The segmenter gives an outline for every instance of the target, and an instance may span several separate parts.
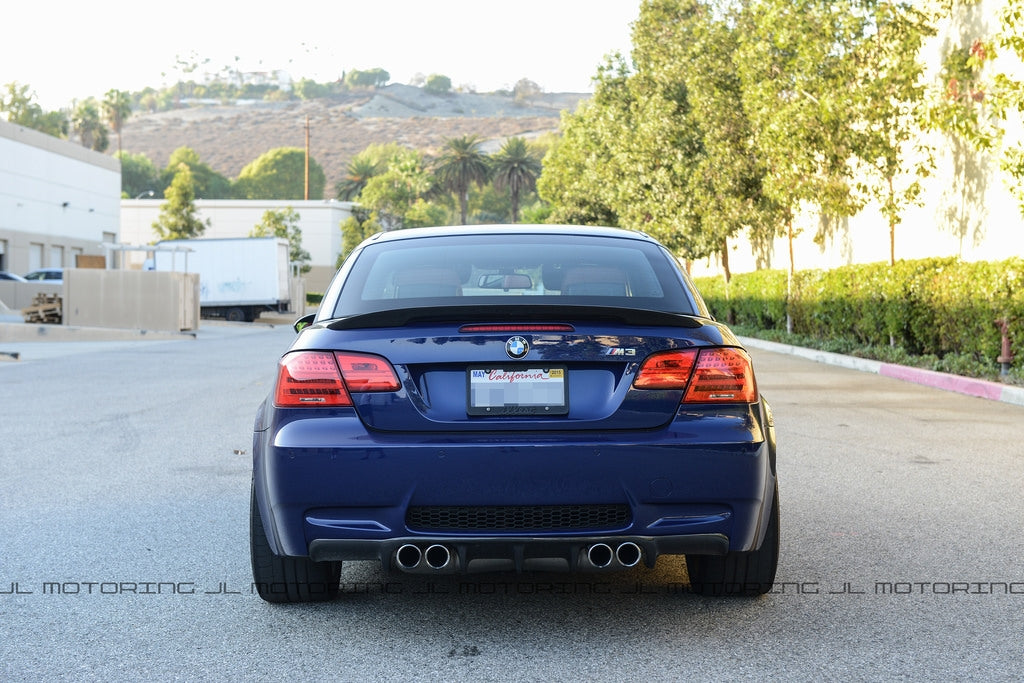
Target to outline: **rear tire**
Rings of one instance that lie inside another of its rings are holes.
[[[250,543],[253,581],[260,598],[272,603],[317,602],[331,600],[338,596],[341,562],[315,562],[306,557],[296,557],[280,556],[273,553],[268,542],[255,495],[255,485],[253,485],[250,506]]]
[[[225,316],[228,321],[233,322],[244,322],[248,321],[245,311],[239,307],[233,307],[228,309]]]
[[[749,552],[730,552],[723,556],[687,556],[687,567],[692,592],[703,595],[757,596],[770,592],[774,583],[778,561],[779,545],[779,504],[778,489],[776,485],[766,533],[760,548]]]

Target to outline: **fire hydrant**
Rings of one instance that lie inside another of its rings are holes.
[[[1009,332],[1009,320],[1005,317],[995,321],[995,325],[1000,329],[1001,335],[1001,352],[997,360],[1001,365],[1001,376],[1007,376],[1009,371],[1010,366],[1014,359],[1014,355],[1011,350]]]

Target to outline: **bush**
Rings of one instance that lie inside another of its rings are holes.
[[[1007,316],[1012,339],[1020,345],[1013,365],[1016,370],[1024,369],[1024,259],[1014,258],[1003,261],[967,263],[953,258],[935,258],[901,262],[891,267],[885,263],[852,265],[831,270],[796,271],[787,300],[786,271],[771,270],[735,275],[727,285],[722,278],[695,278],[713,315],[738,326],[759,331],[785,331],[787,310],[791,317],[793,333],[818,342],[845,340],[862,349],[896,348],[910,356],[923,358],[924,366],[950,372],[963,372],[967,368],[999,369],[996,359],[1001,349],[1001,334],[994,321]],[[878,350],[873,357],[885,354]]]
[[[727,284],[723,278],[696,278],[695,282],[711,312],[716,318],[735,324],[749,325],[761,329],[786,329],[785,306],[787,273],[782,270],[764,270],[735,276]]]

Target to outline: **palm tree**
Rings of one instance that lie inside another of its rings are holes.
[[[102,104],[107,123],[118,136],[118,152],[122,153],[122,130],[124,122],[131,116],[131,100],[128,92],[112,89],[106,93]]]
[[[362,191],[370,179],[379,173],[379,164],[373,159],[368,156],[361,154],[353,158],[347,166],[344,178],[336,184],[336,195],[339,200],[348,201],[355,199]]]
[[[512,208],[512,222],[517,223],[519,219],[519,204],[522,194],[534,190],[536,186],[536,181],[541,172],[541,163],[529,148],[523,137],[512,137],[507,140],[492,160],[494,186],[499,190],[509,190]]]
[[[105,152],[108,145],[107,129],[101,122],[98,106],[94,98],[89,98],[77,104],[71,116],[71,124],[73,132],[77,134],[83,146],[96,151]]]
[[[471,185],[476,183],[480,188],[488,181],[490,171],[487,155],[479,150],[480,141],[475,135],[466,135],[459,138],[451,138],[446,140],[443,153],[434,170],[442,189],[455,193],[459,199],[461,224],[467,224],[468,202],[468,192]]]

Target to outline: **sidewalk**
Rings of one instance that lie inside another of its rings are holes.
[[[1013,386],[990,381],[968,378],[955,375],[849,356],[747,337],[740,337],[741,343],[750,348],[791,355],[818,362],[885,376],[917,384],[941,389],[970,396],[1024,406],[1024,387]]]

